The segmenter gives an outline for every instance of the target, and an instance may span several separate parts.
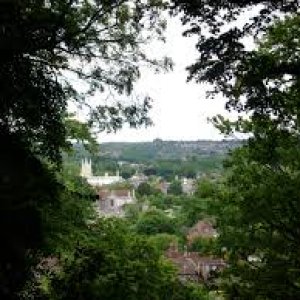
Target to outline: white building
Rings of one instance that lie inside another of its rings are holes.
[[[131,177],[128,181],[135,187],[133,188],[137,188],[140,184],[148,181],[148,177],[143,174],[140,174],[136,172],[136,174]]]
[[[117,183],[124,181],[124,179],[119,175],[119,171],[117,171],[115,176],[111,176],[107,174],[106,172],[104,176],[94,176],[92,172],[92,168],[91,161],[90,159],[83,159],[81,165],[81,171],[80,175],[85,178],[90,185],[94,187],[99,187],[112,184]]]
[[[187,194],[188,195],[193,195],[195,191],[196,187],[195,189],[195,180],[186,178],[182,178],[181,180],[181,184],[183,193]]]

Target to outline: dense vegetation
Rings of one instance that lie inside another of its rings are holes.
[[[67,148],[70,140],[79,140],[90,145],[93,140],[89,133],[90,126],[94,125],[101,130],[114,130],[121,127],[126,121],[131,126],[147,125],[150,121],[146,114],[150,106],[149,96],[139,103],[127,106],[120,101],[121,95],[131,95],[134,82],[140,77],[138,60],[158,70],[170,67],[170,61],[166,58],[149,57],[143,53],[141,46],[151,39],[161,39],[165,23],[160,13],[165,4],[160,1],[79,1],[75,0],[39,1],[24,0],[26,1],[0,1],[0,45],[1,57],[0,61],[1,101],[0,109],[1,155],[1,176],[0,180],[1,200],[1,235],[3,242],[0,264],[0,299],[19,299],[20,294],[33,278],[40,260],[47,255],[55,255],[58,245],[49,242],[49,238],[56,235],[59,239],[50,239],[58,242],[62,239],[78,239],[82,224],[84,232],[88,220],[84,214],[85,208],[72,213],[72,209],[78,208],[82,194],[81,187],[76,182],[69,184],[60,173],[62,152]],[[71,121],[67,113],[67,101],[87,110],[90,121],[86,124],[81,124],[75,120]],[[119,101],[115,104],[100,102],[91,105],[89,98],[99,92],[104,98],[113,93]],[[66,205],[67,200],[75,205]],[[76,230],[77,219],[80,231]],[[25,294],[25,299],[32,297]],[[62,225],[69,220],[69,224]]]
[[[299,36],[300,30],[299,1],[170,1],[172,15],[181,12],[183,24],[190,26],[185,35],[196,34],[199,38],[197,48],[200,57],[189,69],[189,79],[215,84],[215,92],[222,92],[228,99],[226,107],[243,114],[234,122],[219,116],[212,120],[225,135],[236,131],[250,134],[250,139],[226,159],[224,175],[218,182],[202,181],[193,196],[183,196],[174,180],[173,195],[162,195],[152,188],[140,193],[137,204],[127,207],[126,219],[97,219],[93,208],[94,192],[78,175],[78,165],[66,159],[66,164],[62,165],[63,152],[69,151],[70,140],[81,141],[93,155],[96,145],[90,130],[92,126],[102,130],[117,130],[126,122],[131,126],[149,125],[150,121],[147,115],[151,103],[148,96],[138,105],[126,106],[119,101],[110,105],[103,102],[93,106],[88,98],[98,92],[105,98],[111,93],[116,97],[131,94],[134,82],[138,79],[140,63],[145,63],[159,69],[171,65],[168,59],[159,60],[147,57],[143,51],[145,44],[153,38],[163,39],[164,21],[160,12],[168,6],[162,1],[127,1],[27,0],[23,1],[2,1],[0,5],[0,80],[1,84],[0,127],[1,146],[0,193],[1,250],[0,265],[0,299],[151,299],[198,300],[216,296],[228,299],[300,299],[300,293],[300,206],[299,123],[300,70]],[[186,284],[179,280],[175,268],[163,258],[164,251],[175,238],[184,246],[186,230],[202,218],[210,218],[218,229],[219,237],[212,241],[198,239],[189,247],[204,254],[217,255],[227,261],[227,267],[217,279],[205,285]],[[88,123],[83,125],[66,114],[68,100],[88,109]],[[178,163],[173,157],[154,161],[154,150],[149,147],[139,160],[151,160],[148,170],[157,164],[157,174],[161,164]],[[248,49],[243,44],[243,39],[255,34],[258,39],[255,49]],[[256,9],[240,28],[235,23],[248,9]],[[126,154],[128,158],[137,153],[130,147]],[[79,82],[87,89],[78,91]],[[158,140],[155,145],[161,148],[163,143]]]
[[[152,142],[130,143],[105,143],[101,145],[101,152],[107,156],[116,158],[120,160],[136,162],[163,160],[186,160],[194,158],[214,156],[221,156],[226,155],[228,151],[241,145],[243,141],[235,140],[211,141],[207,140],[191,141],[164,141],[160,139],[157,139]]]
[[[241,149],[236,151],[228,161],[229,173],[226,181],[224,193],[216,210],[221,242],[226,250],[230,266],[224,275],[223,287],[226,297],[237,299],[298,299],[300,294],[299,283],[300,266],[299,261],[299,208],[299,137],[299,1],[202,1],[198,2],[173,0],[174,6],[184,13],[183,21],[191,25],[187,33],[199,35],[197,47],[199,54],[199,60],[190,67],[190,78],[215,84],[216,90],[227,96],[227,107],[243,113],[237,121],[233,122],[220,116],[214,119],[215,123],[224,133],[229,134],[234,131],[251,133],[251,137],[246,145]],[[261,38],[254,50],[246,49],[241,39],[256,34]],[[253,16],[245,21],[242,28],[233,23],[244,14],[246,10],[257,6]],[[208,39],[203,34],[200,28],[205,24],[211,35]]]

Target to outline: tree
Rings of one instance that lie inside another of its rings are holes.
[[[55,177],[54,172],[48,168],[48,166],[38,160],[17,138],[7,135],[0,131],[1,146],[0,151],[0,159],[1,163],[0,176],[0,191],[1,195],[0,208],[0,236],[3,243],[1,248],[0,267],[0,298],[5,299],[18,299],[17,292],[21,290],[27,279],[33,276],[32,271],[32,265],[36,264],[38,260],[35,254],[41,247],[45,241],[42,228],[42,220],[40,210],[46,203],[51,203],[56,206],[61,188]]]
[[[206,199],[195,197],[191,197],[193,198],[185,199],[186,200],[182,202],[182,218],[181,222],[189,227],[193,226],[195,224],[200,220],[205,218],[210,217],[209,212],[209,207],[208,203],[210,203],[210,198]]]
[[[140,75],[139,71],[140,63],[143,62],[158,68],[163,64],[170,65],[168,60],[158,61],[145,55],[140,46],[145,43],[152,37],[160,37],[165,24],[159,17],[160,8],[164,6],[163,1],[79,1],[75,0],[65,1],[1,1],[0,23],[2,28],[0,36],[1,47],[0,76],[2,87],[1,92],[0,123],[2,131],[13,133],[31,148],[34,153],[42,155],[54,161],[59,159],[60,149],[65,143],[65,127],[64,123],[67,101],[72,101],[78,105],[89,107],[89,126],[98,125],[98,130],[117,130],[127,121],[131,127],[150,123],[146,114],[150,106],[148,96],[141,105],[123,106],[120,101],[111,106],[102,102],[93,108],[87,99],[98,91],[102,93],[102,99],[114,91],[119,95],[130,94],[134,83]],[[81,91],[76,87],[82,86]]]
[[[199,181],[197,185],[197,188],[195,192],[195,196],[201,198],[214,198],[215,194],[216,195],[218,187],[217,184],[215,184],[207,179],[202,179],[204,180]]]
[[[0,187],[2,200],[0,209],[3,246],[2,250],[0,272],[1,283],[0,298],[7,299],[16,299],[34,265],[29,263],[29,258],[38,259],[37,253],[45,240],[44,223],[49,208],[49,215],[54,216],[54,209],[60,210],[66,189],[56,176],[54,168],[60,165],[62,151],[68,144],[67,138],[85,139],[89,128],[96,125],[98,130],[117,130],[126,122],[132,127],[150,123],[147,113],[150,106],[150,100],[147,96],[142,103],[125,106],[117,99],[113,105],[102,102],[93,108],[88,99],[98,92],[103,100],[113,93],[116,97],[129,96],[133,88],[133,84],[140,75],[139,69],[142,62],[159,69],[163,66],[169,66],[169,59],[159,61],[146,56],[142,50],[142,46],[153,37],[161,38],[165,23],[160,18],[160,10],[164,5],[162,1],[95,1],[61,0],[56,1],[6,0],[0,3],[0,80],[1,84],[0,127],[2,147],[1,152],[1,176]],[[89,120],[86,126],[67,118],[67,101],[89,108]]]
[[[298,163],[299,143],[299,16],[299,1],[181,1],[173,0],[173,7],[184,12],[183,22],[190,24],[190,29],[186,31],[186,35],[193,34],[199,35],[197,46],[200,56],[196,63],[189,67],[190,74],[189,79],[194,79],[199,82],[207,82],[215,84],[215,92],[222,92],[227,98],[226,108],[248,113],[248,118],[239,117],[235,123],[220,116],[213,119],[214,124],[225,133],[229,134],[236,131],[251,134],[251,138],[242,149],[235,151],[227,165],[229,169],[228,180],[225,185],[225,192],[221,190],[218,215],[221,247],[225,248],[229,263],[229,267],[224,273],[223,287],[229,299],[294,299],[299,297],[299,248],[296,243],[299,239],[298,223],[299,207]],[[263,37],[256,49],[248,50],[241,39],[254,35]],[[247,17],[245,10],[257,7],[256,13],[240,27],[235,22],[238,18]],[[205,25],[210,35],[205,35],[203,29]],[[286,245],[284,251],[280,245]]]
[[[83,122],[81,122],[75,118],[74,114],[68,114],[64,121],[65,122],[66,134],[67,142],[69,142],[69,147],[66,148],[65,151],[73,151],[73,144],[76,143],[77,145],[82,144],[86,151],[87,151],[93,154],[97,155],[99,151],[99,146],[97,142],[96,138],[92,133],[87,123]]]
[[[151,195],[151,187],[149,183],[145,182],[144,182],[140,184],[137,189],[137,193],[141,196],[147,195]]]
[[[218,222],[221,234],[220,238],[226,248],[230,266],[225,273],[224,285],[228,298],[253,299],[294,299],[299,297],[299,256],[297,242],[299,238],[298,225],[299,204],[298,171],[299,127],[299,43],[298,39],[299,29],[299,1],[205,1],[195,2],[174,0],[174,6],[185,13],[183,21],[192,25],[186,34],[199,34],[200,38],[197,47],[201,55],[196,63],[190,67],[190,78],[216,84],[216,91],[221,91],[228,99],[226,107],[241,112],[245,112],[250,116],[246,120],[239,118],[237,122],[231,122],[221,117],[214,119],[216,125],[226,133],[237,131],[251,133],[251,137],[243,149],[236,151],[228,165],[231,171],[226,185],[229,190],[221,197]],[[266,33],[264,40],[259,43],[259,49],[247,50],[241,40],[255,33],[261,36]],[[258,8],[258,13],[240,28],[234,23],[248,8]],[[204,36],[200,29],[207,24],[210,36]],[[279,245],[288,245],[284,251]],[[278,14],[285,20],[278,21]]]
[[[143,170],[144,175],[149,176],[153,176],[153,175],[155,176],[157,172],[155,168],[154,168],[151,167],[147,168]]]
[[[177,195],[181,195],[183,194],[181,182],[178,180],[174,180],[170,185],[167,192],[169,193],[167,194]]]
[[[135,225],[135,229],[137,233],[142,234],[149,235],[161,233],[165,233],[174,234],[176,231],[175,222],[162,211],[158,210],[150,210],[141,214],[138,219]]]
[[[297,0],[271,1],[238,1],[232,0],[220,1],[208,0],[204,1],[172,0],[172,13],[183,12],[182,22],[190,27],[185,31],[185,36],[194,35],[200,36],[196,46],[200,56],[194,64],[188,67],[190,75],[189,80],[194,79],[198,82],[207,82],[215,84],[215,91],[222,92],[226,97],[231,97],[237,74],[242,73],[243,69],[242,65],[244,61],[251,57],[252,51],[247,49],[244,44],[243,39],[259,35],[266,32],[267,28],[278,19],[278,15],[284,16],[294,14],[299,12],[299,4]],[[227,104],[227,108],[233,108],[242,109],[240,103],[236,102],[234,98],[230,98]],[[243,24],[239,26],[237,20]]]
[[[239,101],[243,95],[247,98],[246,107],[253,113],[247,121],[241,119],[236,122],[228,122],[222,128],[252,133],[252,136],[244,147],[234,152],[227,163],[229,170],[226,186],[228,190],[221,196],[217,221],[220,231],[220,243],[226,250],[230,266],[224,274],[225,278],[223,282],[228,297],[233,297],[257,299],[296,299],[300,296],[299,281],[300,267],[298,242],[300,237],[299,232],[299,184],[299,74],[295,73],[294,67],[299,63],[299,43],[298,36],[300,28],[299,17],[295,16],[276,23],[261,42],[257,51],[253,52],[252,58],[244,62],[244,71],[239,78],[239,83],[233,91]]]
[[[73,250],[77,243],[87,235],[89,224],[95,222],[96,217],[96,213],[93,206],[96,200],[95,192],[87,182],[77,173],[72,173],[72,168],[69,172],[69,167],[64,165],[62,170],[57,173],[57,178],[61,188],[61,192],[57,195],[55,203],[53,201],[47,202],[40,206],[41,223],[42,231],[44,238],[44,242],[39,249],[44,257],[48,255],[63,257],[73,253]]]
[[[140,183],[136,191],[139,196],[144,196],[157,195],[161,192],[159,190],[153,187],[147,182]]]
[[[131,168],[125,168],[127,167],[123,168],[122,168],[120,173],[123,179],[124,178],[126,180],[132,177],[135,173],[135,169]]]
[[[178,243],[178,237],[175,235],[173,235],[165,233],[161,233],[157,234],[149,236],[148,241],[154,245],[156,249],[157,249],[163,253],[164,252],[170,247],[171,243]]]
[[[260,299],[274,299],[274,297],[284,299],[294,299],[299,297],[300,290],[297,285],[299,278],[299,251],[298,247],[299,233],[297,229],[299,225],[298,215],[299,211],[299,177],[292,171],[279,171],[267,164],[260,163],[251,157],[249,149],[241,149],[235,153],[232,159],[232,171],[227,183],[228,192],[220,200],[217,216],[218,231],[220,232],[219,242],[221,247],[226,250],[230,268],[225,272],[224,287],[229,297]],[[288,159],[295,160],[292,157]],[[287,165],[282,166],[284,169]]]
[[[53,278],[52,284],[50,290],[51,299],[104,299],[172,299],[176,300],[191,299],[202,299],[204,292],[199,289],[183,286],[176,277],[174,268],[161,257],[160,252],[155,249],[146,239],[132,234],[126,229],[126,225],[120,220],[107,219],[93,225],[88,242],[77,246],[73,259],[66,262],[63,273]],[[191,298],[186,298],[188,294]]]
[[[190,250],[199,252],[203,256],[215,254],[215,250],[217,247],[217,243],[215,239],[213,238],[203,238],[199,237],[194,239],[189,247]]]

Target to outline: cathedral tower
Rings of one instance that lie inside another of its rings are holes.
[[[81,164],[81,171],[80,175],[83,177],[88,178],[93,176],[92,172],[91,159],[82,159]]]

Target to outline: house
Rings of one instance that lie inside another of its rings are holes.
[[[208,281],[213,274],[222,270],[227,266],[224,260],[217,258],[200,256],[197,252],[189,252],[185,250],[183,253],[178,251],[177,246],[173,243],[167,251],[166,251],[165,255],[178,269],[178,275],[180,280],[184,282],[188,281],[199,282],[204,282]]]
[[[195,191],[195,180],[186,178],[182,178],[181,180],[182,192],[188,195],[193,195]]]
[[[135,195],[134,190],[125,189],[119,190],[114,190],[102,189],[97,191],[98,197],[98,201],[96,206],[96,210],[100,216],[115,216],[122,217],[124,214],[124,205],[132,203],[135,201]]]
[[[140,184],[148,181],[148,177],[143,174],[140,174],[136,172],[136,174],[131,177],[128,181],[135,187],[133,188],[137,188]]]
[[[197,238],[214,238],[218,236],[218,234],[217,232],[210,221],[206,220],[200,220],[191,228],[189,230],[186,237],[188,242],[188,244],[190,244]]]
[[[166,195],[168,192],[168,188],[169,190],[170,183],[166,182],[167,181],[162,181],[158,183],[156,187],[158,187],[156,188],[162,192],[162,193]]]

